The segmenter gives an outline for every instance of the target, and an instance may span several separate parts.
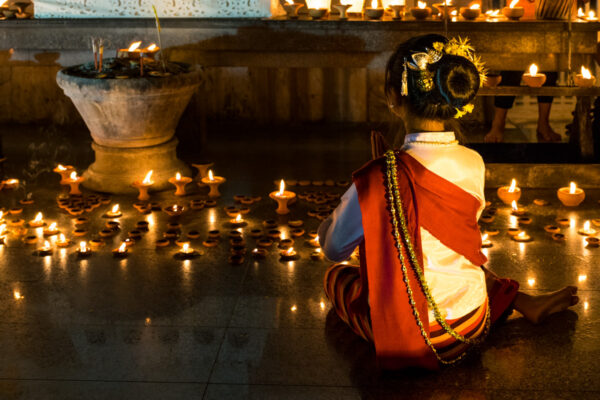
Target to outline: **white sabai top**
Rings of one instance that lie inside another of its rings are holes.
[[[457,319],[467,314],[484,303],[487,296],[484,273],[480,267],[473,264],[461,255],[448,248],[422,227],[421,232],[425,277],[433,296],[441,311],[446,313],[446,319]],[[484,189],[485,167],[481,156],[476,152],[458,144],[453,132],[424,132],[407,135],[402,149],[431,171],[475,196],[480,202],[477,219],[485,206]],[[341,203],[327,220],[322,223],[319,229],[319,236],[324,254],[331,260],[338,261],[346,260],[363,239],[362,216],[354,183],[342,197]],[[430,321],[434,320],[433,313],[430,309],[429,316]]]

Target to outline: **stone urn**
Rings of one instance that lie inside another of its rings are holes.
[[[201,69],[192,69],[188,72],[158,77],[138,77],[127,79],[98,79],[82,77],[72,73],[75,67],[62,69],[57,75],[57,82],[67,96],[70,97],[89,129],[93,140],[92,147],[95,153],[95,161],[83,175],[85,179],[83,185],[91,190],[117,194],[135,193],[136,189],[131,187],[132,182],[142,180],[149,170],[154,170],[152,190],[164,190],[172,187],[167,181],[178,172],[189,177],[190,169],[176,157],[177,140],[174,135],[177,124],[191,97],[201,82]]]

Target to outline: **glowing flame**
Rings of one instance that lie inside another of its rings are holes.
[[[501,10],[489,10],[485,13],[490,17],[495,17],[499,15],[499,11]]]
[[[285,183],[283,179],[280,182],[279,191],[277,193],[278,196],[283,196],[285,189]]]
[[[112,208],[111,211],[114,215],[115,214],[119,213],[119,204],[115,204]]]
[[[452,10],[450,13],[450,15],[455,16],[457,15],[457,10]]]
[[[52,232],[57,230],[57,225],[54,221],[48,228],[48,231]]]
[[[133,42],[128,49],[129,52],[133,52],[137,50],[141,45],[142,42],[140,41],[136,41],[138,42]]]
[[[371,3],[371,8],[374,9],[378,8],[378,1],[376,0],[372,0]]]
[[[477,3],[472,5],[468,8],[473,9],[481,9],[481,5]]]
[[[72,171],[70,175],[70,179],[74,181],[78,179],[78,176],[76,171]]]
[[[576,182],[570,182],[570,185],[569,194],[575,194],[576,192],[577,187],[575,183]]]
[[[443,4],[443,5],[450,6],[452,5],[452,0],[445,0]]]
[[[512,179],[511,184],[508,190],[508,192],[512,193],[515,192],[516,188],[516,180],[514,179]]]
[[[509,6],[510,9],[511,7],[511,9],[515,7],[518,4],[519,0],[512,0]]]
[[[591,74],[590,70],[589,70],[583,66],[581,68],[581,74],[584,79],[591,79]]]
[[[66,238],[64,234],[61,234],[60,233],[58,242],[62,243],[66,243]]]
[[[320,303],[320,307],[323,311],[324,310],[326,305],[325,306],[325,302],[321,300]]]
[[[526,234],[525,231],[522,231],[516,236],[521,239],[525,239],[526,238]]]
[[[589,309],[589,305],[588,301],[585,301],[583,305],[584,306],[584,310],[588,310]]]
[[[87,242],[85,241],[81,241],[79,245],[79,251],[83,253],[87,252],[88,250],[87,246]]]
[[[60,171],[66,171],[67,168],[60,164],[57,166],[57,170]]]
[[[49,250],[51,247],[50,243],[47,241],[45,241],[44,244],[43,249],[45,250]]]
[[[0,8],[6,7],[8,2],[8,0],[4,1],[1,5],[0,3]]]
[[[4,216],[4,212],[2,211],[0,211],[0,220],[3,220]]]
[[[288,5],[292,5],[295,3],[291,0],[286,0],[286,1]]]
[[[208,177],[210,181],[214,181],[215,180],[213,174],[212,170],[209,169],[208,173]]]
[[[584,222],[583,229],[584,232],[589,232],[591,227],[590,222],[589,220],[588,220]]]
[[[588,14],[588,19],[593,20],[597,19],[596,18],[595,13],[593,10],[590,10]]]
[[[529,73],[532,77],[533,76],[537,75],[538,70],[538,66],[534,63],[535,64],[531,64],[531,66],[529,68]]]
[[[294,312],[297,310],[297,306],[295,305],[294,304],[291,308],[291,311]]]
[[[119,253],[123,253],[126,252],[126,243],[124,242],[119,246],[118,251]]]
[[[318,248],[314,251],[317,253],[321,253],[321,248]]]
[[[532,287],[535,285],[535,279],[533,278],[529,278],[527,281],[529,286]]]
[[[192,250],[191,251],[189,243],[184,243],[182,246],[182,252],[185,253],[190,253]]]
[[[517,204],[515,200],[514,199],[511,203],[511,207],[513,211],[517,211],[518,209]]]
[[[19,300],[23,298],[20,292],[21,291],[15,291],[14,290],[13,295],[16,300]]]
[[[153,170],[150,170],[146,175],[143,181],[141,182],[145,185],[150,185],[154,183],[152,180]]]
[[[181,179],[181,175],[178,171],[176,174],[176,177],[175,177],[177,181],[180,181]]]
[[[290,255],[290,256],[294,254],[295,252],[293,247],[290,247],[285,253],[287,254],[285,255]]]
[[[580,282],[582,282],[586,281],[587,277],[587,275],[583,274],[578,276],[578,281]]]
[[[36,216],[33,221],[33,222],[38,223],[42,222],[43,220],[43,214],[40,212],[39,211],[36,215]]]
[[[238,223],[239,223],[243,221],[242,218],[241,214],[239,213],[238,213],[235,219],[235,222]]]
[[[488,235],[487,233],[483,235],[482,236],[482,241],[484,241],[488,240]]]
[[[153,43],[147,47],[146,50],[146,51],[151,52],[156,51],[154,50],[158,50],[158,46],[155,44]]]
[[[425,9],[427,5],[426,2],[418,1],[418,8],[421,9]]]
[[[582,8],[578,8],[578,14],[577,14],[579,18],[584,18],[585,16],[585,15]]]

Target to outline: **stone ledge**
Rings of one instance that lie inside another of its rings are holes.
[[[570,181],[575,181],[577,185],[585,189],[595,189],[600,188],[600,164],[521,164],[489,163],[486,166],[486,188],[495,188],[509,184],[512,178],[517,179],[519,187],[528,188],[556,188],[567,186]]]

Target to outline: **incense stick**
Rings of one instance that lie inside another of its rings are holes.
[[[160,51],[160,56],[163,68],[163,73],[167,72],[166,71],[166,66],[165,59],[163,51],[163,47],[161,39],[161,28],[159,19],[157,11],[155,6],[153,4],[152,6],[153,12],[154,12],[157,31],[158,43],[159,43]]]

